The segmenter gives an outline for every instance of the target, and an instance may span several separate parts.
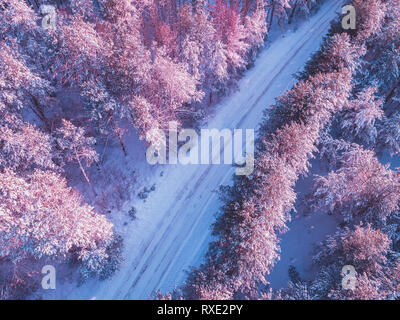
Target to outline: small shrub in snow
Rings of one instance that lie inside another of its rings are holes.
[[[137,210],[135,207],[132,207],[128,212],[129,215],[131,219],[135,220],[137,217],[136,218]]]
[[[145,189],[140,192],[139,191],[138,197],[141,199],[146,199],[148,196],[148,191],[146,191],[146,187]]]
[[[290,265],[288,271],[289,277],[292,283],[297,283],[301,281],[300,275],[296,268],[292,265]]]
[[[110,244],[106,247],[99,247],[89,252],[83,257],[81,259],[83,263],[80,269],[81,279],[81,283],[90,278],[97,276],[102,280],[109,278],[112,275],[118,270],[122,259],[121,257],[122,249],[122,237],[118,235],[114,235],[112,240]]]

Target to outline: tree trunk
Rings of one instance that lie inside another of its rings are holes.
[[[114,121],[113,120],[112,116],[111,119],[114,130],[114,134],[115,133],[120,143],[122,149],[125,156],[126,158],[127,154],[126,148],[122,140],[122,137]]]
[[[273,1],[271,11],[270,20],[268,25],[267,34],[269,34],[270,28],[271,30],[274,15],[275,7],[275,1]]]
[[[29,93],[30,97],[31,97],[32,103],[34,107],[30,106],[29,107],[38,117],[43,123],[48,131],[51,132],[51,128],[46,117],[44,113],[43,107],[40,104],[36,97]]]
[[[295,11],[297,7],[298,1],[299,0],[296,0],[295,5],[294,3],[293,8],[289,17],[288,22],[289,26],[291,24],[294,17]]]
[[[122,138],[120,134],[116,131],[115,132],[118,138],[122,149],[125,157],[128,155],[126,149],[126,148],[122,140]]]
[[[90,187],[90,188],[93,193],[96,198],[97,196],[97,194],[93,186],[90,181],[90,180],[85,171],[82,164],[76,151],[75,150],[75,155],[77,159],[80,169],[83,174],[85,179]]]

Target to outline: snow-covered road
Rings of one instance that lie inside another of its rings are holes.
[[[154,290],[166,291],[183,282],[186,275],[184,271],[193,265],[198,265],[203,257],[210,239],[210,227],[221,204],[216,191],[220,185],[229,184],[235,169],[227,165],[171,165],[153,169],[157,171],[157,188],[145,201],[136,199],[134,204],[138,211],[138,220],[131,224],[125,236],[124,262],[120,269],[112,278],[105,281],[91,281],[79,287],[65,286],[61,285],[50,298],[65,299],[148,299]],[[328,0],[322,7],[318,13],[305,22],[295,32],[289,32],[273,42],[271,46],[261,52],[253,68],[246,72],[239,84],[239,90],[223,100],[217,107],[215,115],[207,124],[208,128],[224,129],[255,128],[261,119],[263,110],[274,102],[275,98],[293,85],[294,81],[292,75],[299,71],[313,52],[319,48],[322,38],[327,31],[331,20],[335,17],[342,1]],[[163,176],[158,175],[163,170]]]

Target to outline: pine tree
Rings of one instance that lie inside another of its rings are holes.
[[[53,151],[50,136],[42,132],[28,123],[24,122],[16,116],[8,114],[5,114],[3,119],[0,120],[0,170],[6,168],[11,168],[20,172],[24,172],[33,168],[54,169],[55,165],[53,161]]]
[[[398,209],[399,194],[398,191],[400,186],[399,182],[398,173],[392,171],[381,164],[375,156],[373,151],[363,149],[359,147],[349,150],[339,157],[340,168],[334,172],[330,172],[327,176],[318,176],[315,180],[314,188],[310,205],[315,208],[322,208],[327,211],[333,212],[337,212],[344,216],[345,220],[350,220],[357,216],[362,216],[364,221],[368,219],[372,221],[386,218],[392,212]]]
[[[92,148],[95,143],[95,139],[91,137],[85,137],[85,133],[83,129],[75,126],[70,122],[63,119],[62,122],[62,127],[57,129],[57,144],[62,154],[62,158],[69,162],[77,162],[82,173],[85,179],[96,196],[96,193],[84,168],[84,163],[89,167],[93,162],[98,161],[98,155],[94,149]]]
[[[2,214],[0,220],[0,236],[2,244],[0,251],[0,256],[9,258],[15,263],[27,256],[31,256],[36,258],[47,257],[54,259],[65,259],[75,252],[80,259],[93,250],[104,250],[111,240],[112,236],[112,224],[103,216],[96,214],[93,208],[83,203],[77,192],[68,187],[65,179],[50,171],[36,170],[25,178],[20,177],[11,170],[7,169],[0,173],[0,210]]]
[[[367,88],[358,94],[356,99],[349,102],[349,105],[344,112],[343,116],[341,117],[340,124],[342,130],[342,135],[348,139],[359,141],[369,146],[373,146],[375,144],[377,136],[377,131],[375,125],[376,120],[382,119],[384,113],[381,107],[382,101],[374,97],[378,89],[375,88]]]
[[[362,43],[367,40],[381,31],[387,8],[385,3],[380,0],[353,0],[351,4],[355,7],[356,13],[356,24],[357,26],[355,39],[358,43]]]
[[[365,226],[361,224],[352,229],[347,228],[339,230],[334,236],[329,237],[324,242],[320,252],[314,257],[314,261],[320,266],[320,270],[311,287],[311,291],[320,299],[349,300],[366,300],[387,299],[393,296],[393,291],[399,278],[396,272],[397,268],[398,262],[388,260],[386,257],[390,251],[390,241],[382,231],[373,229],[370,225]],[[342,286],[342,279],[341,270],[346,264],[355,267],[355,286],[354,290],[348,290]]]

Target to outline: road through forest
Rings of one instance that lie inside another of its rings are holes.
[[[148,299],[154,290],[169,291],[184,281],[189,267],[200,263],[207,249],[211,234],[210,227],[221,204],[216,191],[220,185],[230,184],[235,169],[228,165],[169,165],[162,168],[164,174],[157,180],[157,189],[144,201],[136,199],[134,204],[138,211],[138,222],[131,226],[129,232],[125,235],[124,260],[120,270],[110,279],[103,281],[91,281],[77,288],[66,288],[55,294],[53,298],[76,299]],[[274,41],[269,47],[261,51],[252,69],[248,70],[240,81],[238,90],[222,100],[217,106],[213,118],[208,121],[206,128],[226,129],[256,129],[264,110],[273,103],[275,98],[281,95],[295,83],[293,75],[302,69],[309,58],[320,46],[323,37],[329,29],[330,21],[338,14],[342,1],[328,0],[316,14],[301,24],[297,30],[288,32]]]

